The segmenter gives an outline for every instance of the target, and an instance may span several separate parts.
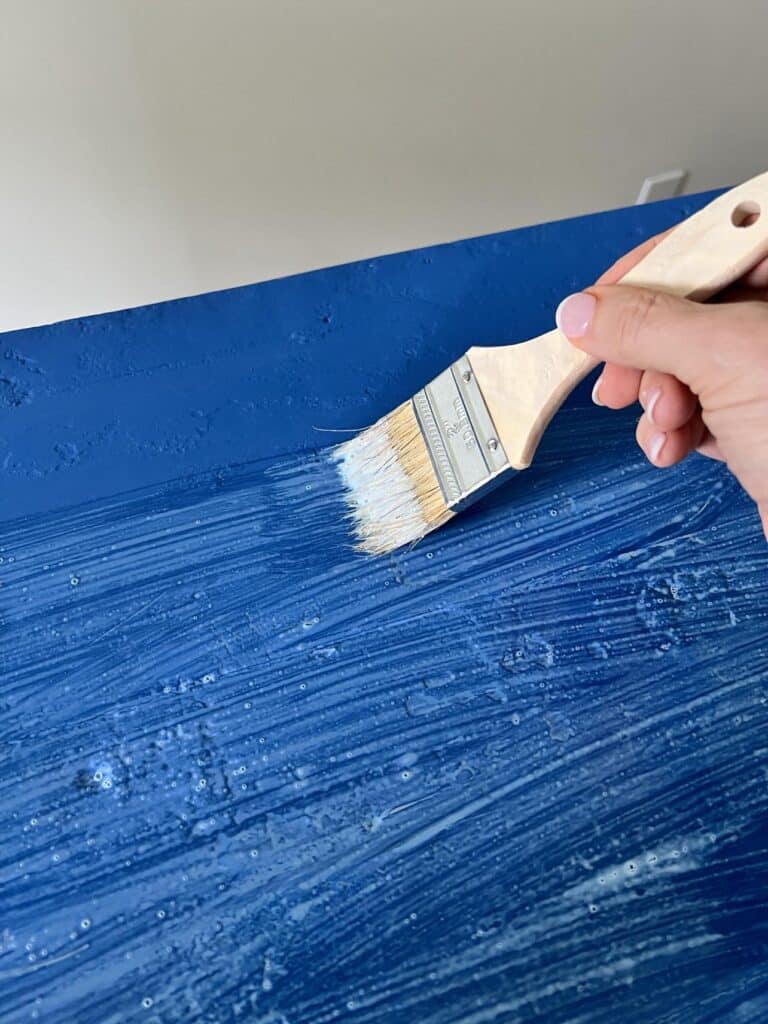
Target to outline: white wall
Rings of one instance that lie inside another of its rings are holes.
[[[765,44],[768,16],[766,0],[579,0],[0,0],[0,226],[0,330],[287,274],[311,267],[633,202],[645,175],[679,166],[690,169],[689,191],[732,182],[768,167]]]

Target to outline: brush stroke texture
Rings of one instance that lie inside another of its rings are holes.
[[[157,482],[140,489],[6,521],[0,535],[0,836],[0,993],[3,1022],[231,1022],[579,1022],[758,1022],[768,1017],[768,631],[768,555],[752,508],[722,467],[700,458],[661,475],[647,466],[632,443],[631,417],[591,408],[585,389],[557,417],[535,466],[413,550],[372,562],[350,551],[334,469],[324,454],[269,455],[256,463]]]

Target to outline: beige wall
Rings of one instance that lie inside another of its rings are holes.
[[[691,170],[690,191],[723,184],[768,167],[765,46],[768,18],[766,0],[641,0],[19,0],[0,0],[0,130],[3,136],[0,163],[0,328],[36,323],[291,273],[306,268],[633,202],[646,175],[680,166]]]

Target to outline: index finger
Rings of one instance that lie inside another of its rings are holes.
[[[622,408],[638,400],[642,374],[640,370],[614,364],[607,363],[596,385],[600,390],[600,400],[612,408]],[[672,228],[646,240],[634,249],[624,255],[600,276],[596,284],[616,284],[626,273],[659,244]]]

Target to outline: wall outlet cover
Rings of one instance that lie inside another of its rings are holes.
[[[681,193],[688,176],[688,170],[679,169],[659,173],[646,178],[642,184],[636,203],[638,205],[675,197]]]

